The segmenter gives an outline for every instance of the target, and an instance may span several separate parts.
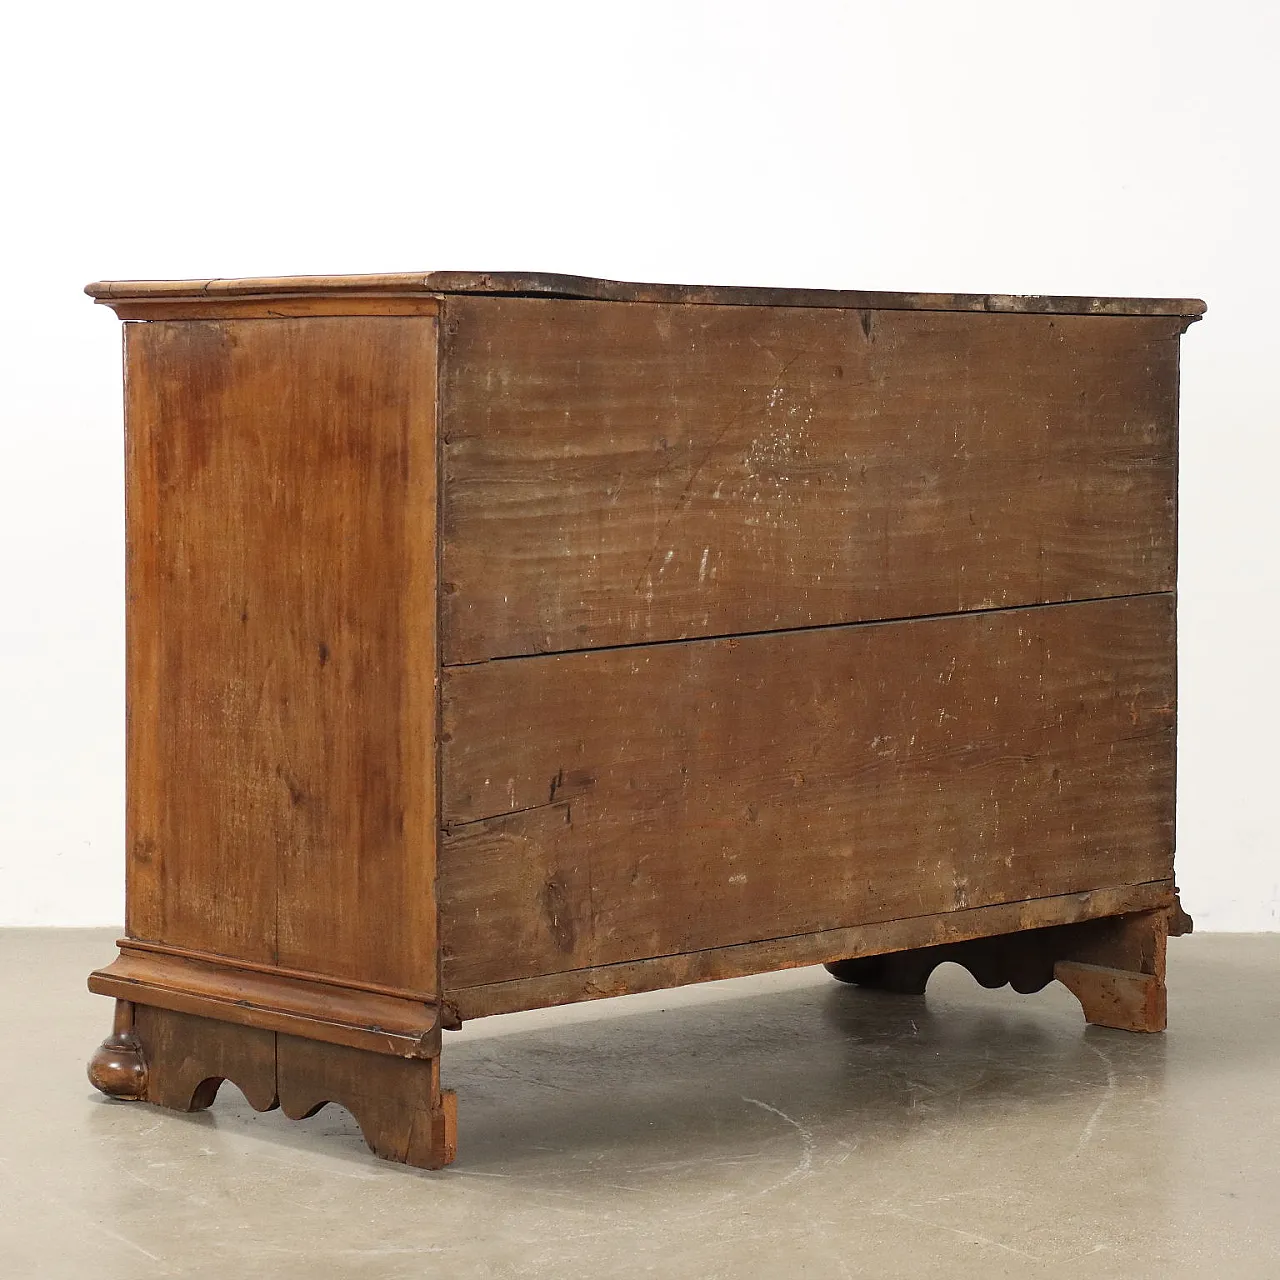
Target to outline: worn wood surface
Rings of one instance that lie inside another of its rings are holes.
[[[1167,1028],[1167,992],[1164,982],[1152,975],[1085,963],[1062,961],[1055,966],[1055,977],[1078,998],[1088,1023],[1126,1031],[1156,1033]]]
[[[186,1112],[206,1109],[213,1104],[223,1082],[230,1080],[256,1111],[272,1110],[280,1104],[276,1084],[276,1033],[266,1030],[236,1025],[215,1019],[139,1004],[134,1008],[134,1029],[145,1063],[146,1086],[145,1100],[158,1106]]]
[[[127,326],[128,604],[128,938],[90,986],[117,999],[116,1025],[89,1068],[103,1091],[187,1110],[209,1105],[223,1079],[298,1118],[334,1101],[351,1108],[376,1153],[431,1168],[454,1156],[456,1100],[440,1087],[440,1032],[462,1018],[775,968],[880,955],[963,956],[982,976],[1032,989],[1055,967],[1095,1022],[1163,1026],[1163,943],[1148,919],[1183,924],[1172,885],[1177,337],[1204,308],[1198,301],[704,288],[503,272],[106,283],[88,291],[135,323]]]
[[[314,318],[127,325],[128,697],[128,935],[260,963],[432,993],[438,989],[433,885],[436,812],[432,725],[435,718],[435,320],[428,318]]]
[[[1175,895],[1171,880],[943,912],[935,915],[847,927],[526,978],[447,989],[445,1004],[452,1024],[479,1017],[711,981],[776,970],[895,953],[1096,920],[1126,912],[1168,908]]]
[[[125,299],[264,297],[280,294],[407,293],[417,292],[576,298],[622,302],[786,306],[1054,313],[1101,315],[1171,315],[1193,318],[1203,314],[1206,305],[1198,299],[1165,299],[1068,296],[894,292],[800,288],[721,286],[639,283],[551,273],[442,271],[407,273],[95,282],[84,290],[98,301],[112,306]]]
[[[1174,744],[1173,600],[1167,594],[1042,608],[503,661],[448,669],[444,692],[443,811],[440,881],[446,990],[622,961],[1017,900],[1165,879],[1171,876]]]
[[[134,1030],[135,1006],[129,1000],[116,999],[112,1033],[104,1039],[87,1064],[87,1073],[90,1083],[107,1096],[123,1101],[140,1101],[146,1098],[147,1067],[143,1048]]]
[[[427,1169],[440,1169],[454,1160],[457,1147],[457,1094],[440,1088],[439,1057],[424,1061],[404,1060],[282,1034],[277,1037],[277,1082],[281,1107],[291,1119],[305,1119],[332,1102],[344,1107],[354,1116],[371,1151],[385,1159]]]
[[[1179,909],[1175,904],[1152,911],[1094,919],[1052,927],[1026,930],[868,956],[845,958],[825,966],[841,982],[897,993],[922,995],[934,970],[943,963],[957,963],[968,970],[980,984],[991,989],[1008,984],[1022,994],[1037,992],[1054,980],[1056,967],[1066,961],[1094,968],[1103,957],[1111,966],[1106,972],[1119,969],[1163,983],[1168,916]]]
[[[1178,322],[1169,320],[716,307],[634,306],[514,299],[450,298],[444,323],[442,390],[444,450],[442,644],[447,664],[493,657],[1171,590],[1175,580],[1175,473]]]
[[[163,295],[115,299],[109,303],[121,319],[147,321],[195,319],[200,320],[244,318],[268,319],[309,316],[398,315],[437,316],[441,307],[438,296],[418,293],[389,293],[344,291],[335,293],[307,292],[295,294],[275,293],[252,295],[197,295],[188,297]]]
[[[121,1004],[128,1026],[109,1037],[89,1068],[94,1085],[121,1100],[141,1100],[186,1113],[211,1107],[224,1081],[231,1081],[258,1112],[280,1108],[293,1120],[309,1119],[330,1103],[344,1106],[356,1120],[369,1147],[382,1158],[436,1170],[452,1161],[456,1153],[457,1095],[440,1087],[439,1055],[426,1060],[405,1059],[154,1006]]]
[[[1104,926],[1083,937],[1080,945],[1063,954],[1054,968],[1054,976],[1078,997],[1087,1022],[1121,1030],[1153,1033],[1167,1029],[1166,952],[1170,932],[1190,932],[1192,925],[1176,899],[1171,908],[1128,915],[1105,922]]]
[[[437,1056],[440,1049],[439,1006],[410,997],[356,989],[312,978],[237,967],[232,963],[133,949],[126,940],[115,962],[89,976],[89,990],[120,999],[274,1031],[280,1031],[372,1052],[418,1058]]]

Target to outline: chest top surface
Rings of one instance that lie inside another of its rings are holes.
[[[96,282],[85,287],[89,295],[105,305],[178,299],[326,295],[358,295],[455,294],[553,298],[624,302],[930,311],[1199,317],[1207,307],[1198,299],[865,291],[824,288],[793,288],[629,282],[554,273],[440,271],[378,274]]]

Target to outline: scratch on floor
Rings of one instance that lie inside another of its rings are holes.
[[[386,1245],[362,1248],[356,1247],[343,1249],[338,1251],[339,1256],[377,1257],[410,1256],[425,1254],[438,1254],[446,1251],[443,1246],[433,1245],[413,1245],[405,1246]]]
[[[954,1227],[900,1211],[881,1207],[864,1210],[874,1216],[888,1217],[939,1230],[958,1236],[967,1242],[986,1245],[1032,1261],[1042,1260],[1034,1255],[968,1229]]]
[[[127,1246],[133,1249],[164,1269],[158,1274],[167,1275],[174,1274],[160,1256],[151,1252],[128,1237],[108,1227],[81,1209],[70,1204],[61,1197],[45,1192],[42,1196],[46,1203],[55,1205],[63,1210],[64,1220],[76,1217],[83,1219],[105,1237]]]
[[[104,1236],[130,1247],[156,1263],[162,1263],[162,1259],[157,1255],[149,1251],[128,1237],[101,1224],[98,1224],[98,1229]]]
[[[799,1177],[803,1177],[811,1171],[815,1144],[811,1131],[780,1109],[758,1099],[742,1096],[743,1101],[756,1106],[778,1117],[796,1129],[800,1136],[802,1144],[801,1156],[795,1167],[778,1182],[762,1190],[758,1195],[765,1195],[777,1190]]]
[[[376,1167],[368,1169],[346,1169],[331,1167],[326,1169],[325,1177],[340,1177],[363,1182],[375,1181],[395,1172],[390,1169],[386,1170]],[[254,1159],[284,1166],[291,1169],[311,1168],[311,1163],[302,1152],[303,1158],[293,1158],[275,1155],[262,1150],[255,1150]]]
[[[760,1160],[760,1152],[740,1157],[712,1156],[675,1161],[662,1162],[646,1165],[640,1168],[639,1172],[646,1174],[659,1171],[669,1172],[680,1169],[686,1169],[704,1165],[752,1165]]]
[[[1117,1088],[1117,1080],[1114,1066],[1109,1056],[1095,1045],[1088,1045],[1091,1051],[1097,1055],[1105,1064],[1107,1073],[1106,1091],[1086,1123],[1077,1142],[1072,1158],[1078,1158],[1091,1140],[1102,1112],[1113,1099]]]

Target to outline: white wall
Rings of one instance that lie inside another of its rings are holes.
[[[448,3],[44,4],[8,13],[3,101],[6,209],[0,447],[0,716],[0,924],[98,924],[122,919],[122,482],[117,319],[79,294],[89,279],[470,268],[562,271],[646,280],[892,289],[1204,296],[1211,314],[1183,340],[1180,885],[1201,929],[1280,929],[1280,862],[1273,810],[1280,702],[1272,670],[1280,628],[1277,482],[1280,382],[1275,376],[1277,7],[1264,3],[952,3]]]

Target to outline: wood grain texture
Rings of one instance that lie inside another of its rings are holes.
[[[380,274],[94,282],[84,290],[98,301],[114,306],[122,300],[150,300],[166,298],[217,298],[287,294],[338,295],[350,293],[447,293],[563,298],[652,303],[792,306],[1121,315],[1172,315],[1191,319],[1203,314],[1206,305],[1198,299],[1174,299],[864,291],[815,288],[755,287],[640,283],[552,273],[442,271]]]
[[[95,1087],[120,1100],[139,1100],[186,1113],[211,1107],[224,1081],[233,1081],[256,1111],[280,1109],[292,1120],[310,1118],[332,1102],[346,1107],[357,1121],[371,1150],[380,1157],[434,1170],[452,1162],[456,1153],[457,1095],[440,1087],[439,1057],[411,1060],[159,1007],[125,1004],[117,1009],[117,1027],[90,1063],[90,1078]]]
[[[618,304],[509,298],[446,298],[441,376],[444,461],[442,646],[446,664],[504,656],[1172,590],[1175,579],[1175,478],[1178,321],[1169,319]]]
[[[116,999],[112,1032],[97,1049],[87,1065],[87,1076],[92,1085],[107,1096],[123,1101],[140,1101],[146,1098],[147,1068],[144,1049],[134,1029],[135,1007],[131,1001]]]
[[[129,936],[251,961],[430,993],[438,990],[433,889],[436,817],[432,727],[435,717],[435,320],[428,318],[314,318],[127,325],[128,615],[128,921]]]
[[[134,1008],[134,1031],[146,1065],[145,1100],[155,1105],[184,1112],[204,1110],[213,1104],[223,1082],[230,1079],[256,1111],[274,1110],[279,1104],[276,1082],[276,1033],[146,1005]]]
[[[1068,605],[492,662],[445,671],[440,882],[445,990],[991,904],[1167,879],[1171,876],[1174,766],[1174,609],[1171,595],[1156,595]]]
[[[861,925],[538,976],[446,990],[446,1006],[454,1025],[468,1019],[634,993],[836,961],[857,963],[856,957],[870,958],[1003,935],[1060,927],[1150,908],[1167,909],[1175,894],[1171,880],[952,911],[934,915]]]
[[[370,1149],[379,1157],[421,1168],[440,1169],[454,1160],[457,1148],[457,1094],[440,1088],[440,1065],[438,1056],[425,1061],[405,1060],[282,1034],[277,1037],[277,1084],[281,1108],[291,1119],[307,1119],[331,1102],[344,1106],[356,1120]]]
[[[438,1056],[440,1049],[440,1026],[437,1006],[409,998],[355,989],[331,983],[243,969],[228,962],[214,962],[133,949],[126,943],[114,963],[90,975],[89,990],[123,1000],[272,1031],[278,1031],[375,1053],[411,1058]]]
[[[191,319],[276,318],[309,316],[398,315],[437,316],[440,310],[438,297],[426,294],[342,291],[335,293],[276,293],[243,296],[223,294],[183,296],[163,294],[113,300],[110,304],[120,319],[148,321]]]
[[[1167,995],[1165,983],[1151,975],[1084,963],[1062,961],[1055,966],[1055,977],[1075,995],[1080,1002],[1087,1022],[1123,1031],[1157,1033],[1167,1028]]]

